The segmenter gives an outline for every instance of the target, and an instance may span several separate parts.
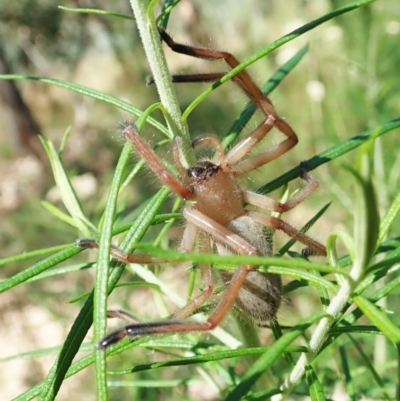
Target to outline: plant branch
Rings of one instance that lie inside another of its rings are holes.
[[[194,163],[195,159],[193,151],[191,147],[191,141],[187,125],[181,120],[181,113],[175,91],[171,81],[170,75],[165,57],[163,51],[159,34],[153,18],[148,15],[152,12],[152,7],[147,7],[148,2],[141,0],[129,0],[137,23],[139,32],[143,45],[152,73],[160,99],[166,111],[164,115],[172,137],[181,137],[184,151],[185,161],[188,167]]]

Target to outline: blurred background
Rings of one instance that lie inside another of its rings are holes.
[[[301,62],[270,96],[280,114],[292,125],[301,140],[296,148],[251,176],[248,187],[257,188],[308,158],[338,143],[399,116],[400,4],[398,0],[382,0],[332,20],[282,47],[249,69],[256,82],[261,85],[286,61],[308,42],[311,48]],[[42,208],[41,200],[47,200],[62,207],[46,155],[37,135],[53,140],[57,149],[67,128],[71,126],[71,134],[65,149],[63,160],[87,215],[97,224],[102,211],[98,201],[106,196],[114,167],[123,143],[118,134],[118,124],[129,116],[112,106],[54,86],[31,80],[0,81],[0,257],[4,258],[27,251],[73,242],[78,232]],[[156,89],[145,85],[145,80],[150,74],[134,21],[63,11],[51,0],[21,0],[17,2],[0,1],[0,74],[25,74],[54,78],[87,86],[128,102],[141,110],[157,100]],[[241,1],[210,2],[184,0],[174,9],[167,29],[176,41],[230,51],[243,60],[278,38],[348,2],[341,0],[247,0],[245,13]],[[80,276],[33,284],[20,286],[0,297],[0,337],[4,340],[0,358],[62,344],[79,306],[65,307],[65,301],[93,286],[93,272],[86,272]],[[324,205],[332,201],[331,207],[310,234],[322,243],[330,231],[338,229],[352,230],[352,177],[340,167],[354,162],[354,152],[316,170],[313,174],[320,182],[320,189],[286,219],[298,228]],[[222,138],[248,100],[233,83],[229,83],[219,88],[190,115],[189,122],[192,137],[211,132]],[[376,142],[376,170],[379,205],[384,212],[398,190],[400,161],[396,138],[400,132],[393,131]],[[15,396],[45,377],[54,358],[50,357],[9,362],[0,377],[7,399]],[[225,70],[225,65],[196,60],[166,50],[171,73]],[[131,15],[128,1],[81,1],[62,1],[61,6],[93,8]],[[148,187],[148,175],[133,182],[126,208],[136,206],[158,187],[156,181]],[[208,84],[185,84],[176,87],[183,110]],[[74,377],[60,394],[59,400],[67,399],[71,388],[89,401],[96,398],[91,382],[87,388]],[[5,279],[32,264],[28,262],[3,265],[0,276]],[[147,125],[145,135],[152,142],[162,137]],[[279,142],[278,134],[267,139],[265,146]],[[257,126],[257,118],[250,122],[248,130]],[[90,380],[90,372],[86,372],[79,380]],[[7,386],[8,376],[14,378]],[[162,115],[154,115],[163,122]]]

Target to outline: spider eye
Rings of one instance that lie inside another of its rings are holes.
[[[219,170],[219,166],[216,165],[208,161],[203,161],[205,162],[200,162],[195,166],[188,169],[187,172],[188,176],[193,179],[200,181],[200,180],[204,180],[211,176],[216,172]]]

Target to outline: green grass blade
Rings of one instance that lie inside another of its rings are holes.
[[[10,361],[21,359],[33,359],[55,354],[58,354],[61,349],[61,346],[54,346],[56,347],[44,348],[28,352],[26,352],[4,358],[0,358],[0,363],[4,363]],[[87,343],[82,345],[80,351],[90,351],[94,348],[92,343]]]
[[[377,0],[363,0],[361,1],[357,1],[350,3],[308,23],[301,27],[275,41],[250,57],[238,66],[230,71],[195,99],[186,109],[182,116],[182,120],[186,121],[190,113],[209,95],[219,86],[233,78],[239,72],[253,64],[258,60],[285,44],[291,41],[322,24],[338,16],[369,4]]]
[[[324,214],[331,204],[331,202],[329,202],[329,203],[322,207],[304,226],[300,228],[299,232],[305,233],[314,225],[316,221],[318,221],[320,217]],[[296,243],[296,239],[290,239],[285,245],[281,247],[277,253],[277,256],[282,256],[289,251],[290,248]]]
[[[380,225],[379,236],[379,237],[377,242],[379,246],[383,241],[388,233],[390,228],[399,214],[400,210],[400,192],[399,192],[390,206],[382,220]]]
[[[166,31],[169,20],[170,14],[173,9],[181,0],[165,0],[162,5],[161,15],[157,18],[157,26],[159,26],[165,29]]]
[[[370,325],[351,325],[353,326],[345,327],[341,327],[335,326],[329,330],[329,333],[341,333],[362,334],[382,334],[382,333],[376,326]]]
[[[270,347],[256,347],[252,348],[248,348],[235,350],[229,350],[206,354],[187,357],[178,358],[171,360],[133,366],[133,367],[121,370],[113,371],[108,371],[108,374],[113,375],[117,375],[133,373],[143,371],[175,366],[183,366],[202,363],[222,360],[240,357],[244,357],[250,355],[259,355],[269,351]],[[304,347],[294,346],[288,346],[284,352],[287,353],[296,352],[296,353],[304,351]]]
[[[96,278],[96,282],[94,292],[94,332],[95,340],[98,341],[104,337],[107,323],[107,302],[111,243],[113,226],[117,205],[117,200],[120,187],[122,183],[124,174],[131,152],[131,147],[127,142],[122,151],[111,185],[108,200],[106,205],[100,238],[97,261]],[[96,363],[97,396],[99,400],[108,400],[106,374],[106,370],[105,353],[101,352],[95,353]]]
[[[382,378],[381,378],[371,362],[371,358],[364,351],[357,341],[350,335],[348,336],[353,344],[353,345],[360,355],[365,365],[370,372],[376,382],[381,390],[383,394],[385,400],[389,401],[392,399],[391,398],[386,390],[384,382]]]
[[[49,78],[29,75],[9,74],[0,74],[0,79],[9,80],[33,80],[57,86],[100,101],[110,104],[138,117],[142,117],[143,111],[121,100],[84,86],[56,79]],[[153,118],[147,118],[147,122],[167,137],[170,137],[168,129],[162,124]]]
[[[72,12],[76,13],[91,14],[104,16],[111,17],[115,17],[127,20],[131,20],[135,21],[135,18],[131,15],[122,14],[103,10],[87,8],[74,8],[62,6],[58,6],[58,8],[64,11]]]
[[[353,150],[372,138],[378,137],[400,127],[400,117],[374,128],[363,132],[345,141],[338,144],[311,158],[306,161],[308,171],[310,171]],[[287,172],[269,183],[259,188],[257,192],[264,194],[268,193],[280,187],[299,176],[299,170],[297,165],[296,167]]]
[[[283,80],[297,65],[308,51],[310,46],[306,45],[300,49],[297,53],[279,68],[268,80],[262,87],[261,89],[264,94],[269,95]],[[232,126],[228,131],[222,141],[223,148],[228,148],[237,138],[249,121],[257,109],[257,107],[253,101],[249,101],[234,122]]]
[[[356,179],[354,203],[354,243],[356,252],[356,256],[353,266],[353,278],[360,278],[364,276],[377,247],[377,241],[379,234],[378,228],[380,225],[380,218],[378,208],[377,197],[373,180],[373,152],[374,136],[371,140],[364,144],[357,153],[356,164],[356,170],[353,174]]]
[[[0,266],[6,265],[12,263],[25,260],[36,257],[46,255],[44,254],[56,252],[71,247],[70,243],[65,245],[60,245],[52,247],[40,249],[5,258],[1,259],[0,260]]]
[[[247,394],[253,385],[258,379],[272,364],[278,357],[280,357],[287,347],[298,337],[308,329],[308,327],[322,319],[327,314],[323,313],[317,313],[312,316],[302,320],[300,320],[298,324],[287,332],[274,343],[265,354],[264,353],[244,375],[241,381],[226,398],[226,401],[231,401],[238,400],[246,394]]]
[[[393,323],[390,319],[371,302],[362,296],[354,296],[354,301],[368,319],[376,325],[389,340],[398,345],[400,344],[400,330],[398,326]]]
[[[50,161],[56,184],[60,192],[61,199],[72,218],[76,226],[83,235],[88,236],[92,236],[96,231],[96,229],[86,217],[66,172],[62,162],[51,141],[45,139],[41,137],[39,137],[43,146],[45,149]]]
[[[354,383],[350,370],[349,365],[349,361],[345,347],[342,344],[339,348],[339,351],[343,369],[343,371],[345,379],[347,392],[349,395],[350,400],[355,401],[355,392]]]
[[[74,264],[72,265],[59,268],[54,268],[50,270],[46,271],[35,276],[28,280],[28,282],[32,282],[42,280],[51,277],[62,275],[64,275],[68,273],[80,271],[91,268],[93,267],[94,263],[82,263],[78,264]]]
[[[306,383],[307,383],[310,396],[311,400],[314,401],[326,401],[326,397],[325,397],[321,383],[319,380],[315,371],[311,365],[307,365],[305,371]]]
[[[42,201],[41,203],[44,208],[50,213],[60,220],[65,222],[71,226],[76,228],[76,224],[73,218],[59,209],[58,207],[47,201]]]
[[[42,387],[40,386],[41,400],[49,401],[54,399],[71,364],[93,321],[93,293],[92,293],[81,310],[70,331],[64,344],[63,348],[58,357]],[[168,191],[162,188],[152,199],[135,222],[128,233],[127,237],[121,246],[124,249],[129,252],[129,241],[139,241],[143,236],[151,224],[152,220],[168,196]],[[117,283],[123,271],[123,267],[119,264],[115,264],[112,270],[108,284],[107,292],[110,293]],[[127,165],[130,156],[129,152],[123,152],[119,163]],[[94,362],[94,355],[90,362]]]
[[[56,265],[64,261],[69,259],[75,255],[81,252],[82,250],[74,246],[69,245],[68,248],[62,250],[55,254],[50,256],[43,260],[5,280],[0,283],[0,293],[4,292],[16,286],[21,284]]]

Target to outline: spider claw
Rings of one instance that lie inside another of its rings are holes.
[[[306,259],[307,258],[311,255],[311,251],[310,248],[303,248],[301,251],[301,256]]]
[[[299,165],[299,174],[300,178],[303,178],[308,175],[308,172],[307,161],[301,161]]]
[[[110,334],[105,337],[99,342],[97,343],[96,348],[99,350],[103,350],[116,343],[123,339],[128,335],[126,330],[120,330]]]
[[[146,78],[145,82],[146,86],[149,86],[155,83],[154,77],[152,76],[150,76]]]
[[[299,166],[299,175],[300,179],[308,183],[311,182],[312,179],[309,173],[308,172],[308,165],[307,161],[302,161]]]

